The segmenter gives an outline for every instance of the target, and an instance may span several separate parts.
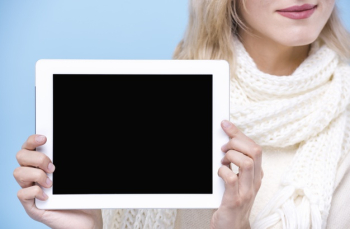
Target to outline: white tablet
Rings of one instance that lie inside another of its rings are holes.
[[[229,64],[223,60],[102,60],[80,59],[41,59],[36,64],[36,133],[47,136],[47,144],[36,149],[48,156],[57,168],[53,174],[47,174],[53,182],[52,188],[42,188],[49,197],[46,201],[34,200],[38,209],[91,209],[114,208],[219,208],[224,190],[224,182],[217,174],[224,154],[220,149],[229,139],[220,126],[222,120],[229,119]]]

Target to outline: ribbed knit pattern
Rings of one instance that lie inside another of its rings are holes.
[[[289,76],[275,76],[264,73],[259,70],[237,37],[235,41],[237,56],[237,70],[231,79],[231,96],[230,100],[231,114],[231,121],[249,137],[262,146],[268,146],[283,147],[301,143],[291,164],[281,181],[281,188],[257,216],[252,228],[267,228],[281,220],[285,228],[312,228],[325,228],[334,189],[334,183],[338,162],[349,150],[349,136],[350,120],[346,111],[350,102],[350,94],[349,65],[340,62],[335,52],[325,46],[313,50],[305,61]],[[302,197],[301,203],[296,205],[295,201],[296,197]]]
[[[234,38],[237,58],[236,70],[232,75],[230,85],[230,107],[231,111],[230,120],[244,133],[262,147],[281,147],[298,146],[294,158],[281,177],[279,189],[257,215],[251,225],[252,229],[259,229],[278,228],[281,224],[284,229],[325,229],[336,183],[335,179],[338,166],[350,151],[350,67],[346,64],[341,62],[335,52],[325,46],[319,47],[318,42],[314,43],[307,59],[289,76],[273,76],[260,71],[239,40]],[[102,209],[104,229],[123,229],[127,228],[148,229],[174,229],[177,209]],[[182,211],[176,225],[199,225],[199,216],[193,211]],[[207,210],[203,221],[206,226],[200,229],[209,228],[211,210]],[[189,212],[196,216],[197,221],[192,224],[189,218],[183,216]],[[263,182],[268,178],[264,177]]]
[[[102,209],[103,225],[103,229],[164,229],[173,229],[176,216],[176,209]]]

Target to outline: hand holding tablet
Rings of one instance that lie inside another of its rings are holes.
[[[48,188],[52,186],[52,182],[48,179],[46,173],[51,174],[55,171],[55,169],[50,159],[42,153],[35,150],[36,148],[45,144],[47,139],[44,135],[33,135],[29,136],[22,146],[22,149],[17,152],[16,159],[21,166],[16,168],[14,171],[14,177],[22,189],[18,191],[17,195],[27,214],[33,219],[46,225],[50,228],[67,228],[68,225],[71,228],[103,228],[103,224],[102,213],[100,209],[64,210],[48,210],[38,209],[34,204],[35,197],[45,202],[48,198],[41,188],[37,185],[40,185]]]
[[[217,208],[220,204],[225,185],[217,173],[223,153],[219,148],[229,140],[219,125],[221,121],[229,118],[229,69],[227,61],[217,60],[38,60],[36,67],[36,133],[45,135],[48,143],[36,149],[49,157],[56,166],[55,172],[47,175],[53,182],[52,188],[41,187],[49,197],[47,201],[35,200],[36,206],[40,209],[145,208]],[[71,139],[72,144],[65,144]]]

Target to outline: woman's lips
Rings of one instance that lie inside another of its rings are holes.
[[[283,16],[292,19],[305,19],[311,16],[314,12],[317,7],[317,5],[305,4],[304,5],[298,6],[294,6],[279,10],[277,10],[278,13]]]

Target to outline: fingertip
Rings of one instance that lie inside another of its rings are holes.
[[[42,196],[43,200],[47,200],[49,198],[47,194],[43,191],[43,192]]]
[[[35,141],[40,144],[42,144],[46,141],[46,137],[42,135],[36,135],[35,137]]]
[[[35,198],[40,200],[41,201],[45,201],[49,198],[48,197],[44,192],[40,195],[35,196]]]
[[[46,138],[44,135],[34,134],[32,135],[30,135],[27,140],[23,143],[22,148],[23,149],[31,150],[35,150],[37,146],[39,146],[45,144],[47,139]]]
[[[231,122],[227,120],[223,120],[221,123],[222,127],[225,129],[226,129],[230,128],[232,124],[231,123]]]
[[[226,152],[225,149],[225,145],[224,145],[222,146],[221,147],[221,151],[225,153]]]
[[[55,168],[55,164],[54,166],[52,162],[51,161],[48,165],[48,170],[50,173],[54,172]]]

